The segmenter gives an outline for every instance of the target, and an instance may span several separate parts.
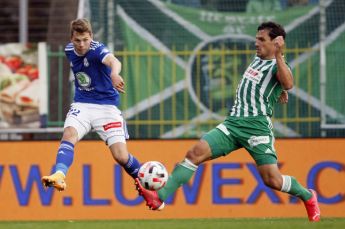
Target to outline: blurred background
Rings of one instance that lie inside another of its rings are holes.
[[[120,107],[127,121],[131,139],[172,139],[197,138],[223,120],[233,102],[236,86],[245,69],[255,54],[254,44],[256,29],[261,22],[271,20],[281,23],[287,31],[286,57],[293,71],[296,86],[289,92],[289,103],[285,105],[277,104],[273,120],[277,137],[286,138],[345,137],[345,79],[343,72],[345,48],[345,1],[339,0],[151,0],[0,0],[0,54],[1,58],[0,79],[2,93],[12,82],[19,82],[26,75],[30,83],[38,80],[35,92],[41,91],[39,96],[32,98],[20,97],[22,101],[8,99],[6,93],[1,97],[0,135],[2,140],[24,140],[59,139],[61,134],[65,115],[73,98],[73,80],[63,50],[70,38],[69,29],[69,22],[78,17],[85,17],[91,20],[94,32],[94,39],[105,43],[123,63],[122,75],[125,80],[127,93],[122,95]],[[86,139],[97,139],[92,132]],[[24,104],[28,100],[34,100],[35,104]],[[32,94],[30,90],[23,95]]]
[[[157,214],[147,210],[143,200],[134,189],[132,180],[125,176],[120,166],[112,160],[107,148],[95,133],[91,132],[76,147],[76,158],[68,176],[68,189],[62,193],[43,189],[40,178],[54,169],[56,153],[62,133],[65,116],[73,99],[74,80],[63,50],[70,39],[69,22],[84,17],[91,21],[95,40],[105,43],[122,63],[122,75],[126,83],[126,94],[121,95],[121,109],[127,121],[130,138],[137,141],[128,141],[128,148],[141,162],[157,160],[165,164],[169,171],[197,139],[224,120],[233,103],[236,87],[244,71],[255,55],[255,34],[260,23],[271,20],[281,23],[287,32],[285,56],[293,72],[295,86],[289,93],[289,104],[283,105],[277,104],[273,117],[281,172],[295,176],[304,185],[317,191],[323,217],[345,217],[344,141],[345,133],[345,79],[344,75],[345,55],[345,0],[52,0],[0,0],[0,200],[1,220],[14,220],[130,219],[222,218],[251,217],[307,217],[302,202],[288,195],[268,189],[263,183],[251,157],[242,149],[226,157],[201,165],[190,183],[186,184],[166,201],[167,209]]]

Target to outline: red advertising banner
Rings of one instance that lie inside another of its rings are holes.
[[[52,189],[44,190],[40,182],[41,175],[49,175],[53,167],[59,142],[47,141],[38,142],[0,142],[0,220],[55,220],[96,219],[140,219],[203,218],[270,217],[306,217],[306,213],[302,202],[286,194],[271,190],[262,183],[253,161],[245,150],[238,150],[225,157],[204,164],[200,166],[189,184],[182,187],[167,202],[164,211],[157,212],[148,210],[142,198],[138,196],[132,180],[119,165],[114,162],[108,149],[102,141],[82,141],[76,146],[74,162],[67,176],[67,189],[63,192],[58,192]],[[345,139],[288,139],[277,140],[276,147],[282,173],[294,176],[304,185],[314,189],[318,192],[322,216],[327,217],[345,217]],[[147,140],[143,141],[128,141],[128,148],[141,162],[156,160],[164,163],[170,172],[178,161],[182,160],[187,150],[194,144],[196,140]]]

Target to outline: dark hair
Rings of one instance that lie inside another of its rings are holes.
[[[266,30],[265,29],[269,31],[269,33],[268,35],[270,36],[271,40],[277,37],[278,36],[282,36],[284,39],[285,41],[286,33],[284,29],[280,24],[270,21],[266,22],[264,22],[258,26],[257,31],[264,30]]]

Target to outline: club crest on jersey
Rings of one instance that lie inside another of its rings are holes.
[[[84,72],[80,72],[76,73],[76,78],[77,80],[79,85],[83,88],[88,88],[91,84],[91,80],[90,76],[89,76]]]
[[[258,83],[260,82],[263,76],[263,73],[260,71],[251,67],[248,67],[245,72],[244,75],[245,78],[257,84]]]
[[[85,67],[88,67],[89,66],[89,62],[88,62],[87,58],[84,58],[83,62]]]

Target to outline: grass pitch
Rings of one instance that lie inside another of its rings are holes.
[[[132,229],[247,229],[251,228],[260,229],[270,229],[289,228],[293,229],[316,228],[324,229],[325,228],[329,229],[334,228],[345,228],[345,218],[323,218],[319,223],[311,223],[306,220],[308,219],[297,219],[293,218],[289,219],[272,218],[244,219],[230,219],[188,219],[178,220],[179,219],[172,220],[120,220],[98,221],[43,221],[21,222],[0,222],[0,228],[12,229],[24,229],[28,228],[33,229],[62,229],[60,228],[69,229],[98,229],[109,228]]]

